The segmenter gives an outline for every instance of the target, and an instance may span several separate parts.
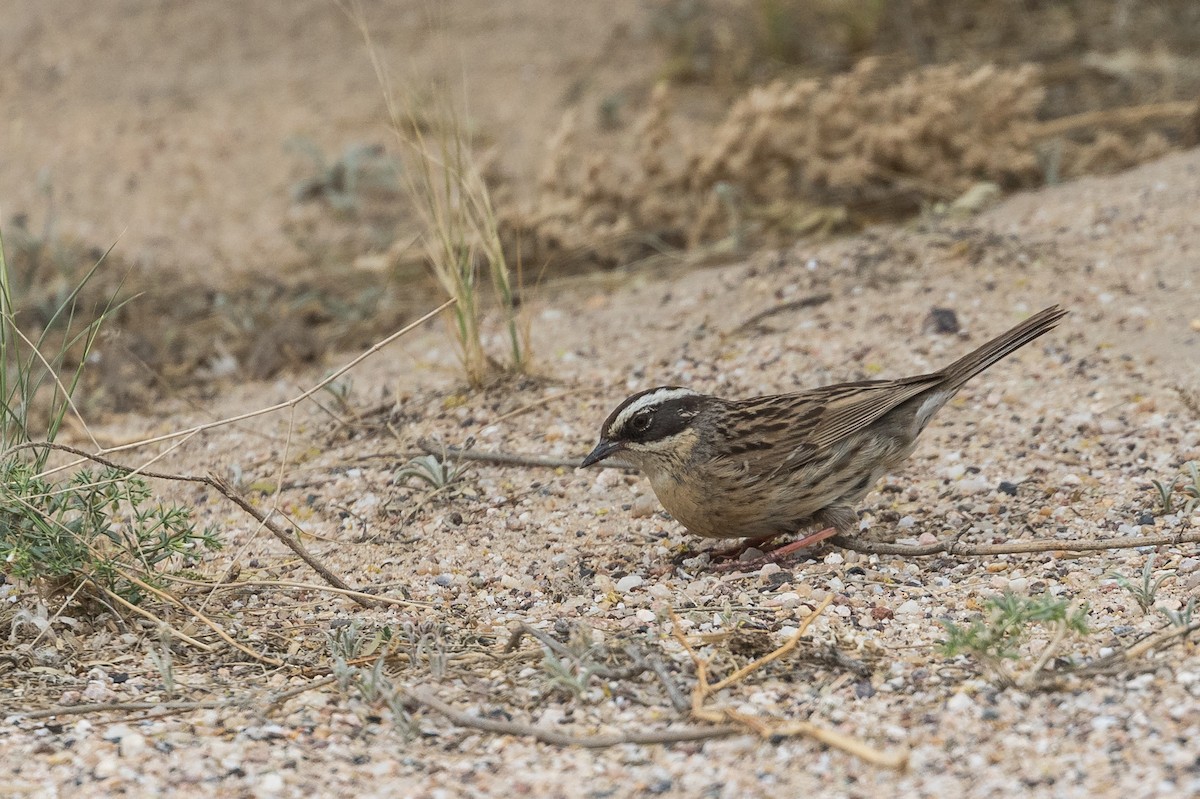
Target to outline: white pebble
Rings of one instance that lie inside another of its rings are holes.
[[[256,796],[271,796],[277,794],[283,790],[284,786],[283,778],[277,773],[272,772],[264,775],[259,779],[254,791]]]
[[[144,736],[134,731],[122,737],[119,744],[119,751],[122,758],[133,758],[143,753],[147,747],[147,743]]]
[[[766,577],[779,572],[783,569],[776,563],[771,562],[763,565],[760,570],[760,576]]]
[[[922,612],[922,607],[917,601],[910,599],[901,604],[896,608],[895,613],[901,615],[910,615],[920,613]]]
[[[1007,588],[1012,593],[1023,593],[1028,589],[1029,579],[1022,577],[1016,577],[1008,581]]]
[[[779,606],[788,609],[796,608],[800,603],[800,598],[798,594],[794,592],[786,592],[776,595],[775,600]]]
[[[827,555],[824,559],[824,563],[830,565],[836,565],[844,563],[845,559],[842,554],[835,552]]]
[[[636,610],[635,615],[638,620],[647,623],[655,622],[656,616],[654,612],[646,608]]]
[[[94,767],[93,772],[94,777],[99,780],[103,780],[115,775],[118,768],[118,760],[113,756],[109,755],[101,758]]]
[[[963,693],[959,692],[950,697],[946,704],[946,709],[954,713],[962,713],[968,711],[974,706],[974,702],[970,697]]]
[[[623,594],[641,586],[644,581],[642,577],[636,574],[630,574],[621,578],[616,584],[616,589]]]

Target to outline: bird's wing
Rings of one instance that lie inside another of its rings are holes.
[[[906,401],[934,387],[945,380],[944,374],[933,373],[895,380],[865,381],[833,385],[796,394],[755,398],[734,403],[738,410],[749,412],[749,422],[742,440],[742,452],[733,452],[735,458],[744,459],[753,473],[771,472],[781,468],[795,469],[814,459],[821,453],[854,436]]]

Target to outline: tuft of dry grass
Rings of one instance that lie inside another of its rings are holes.
[[[428,267],[448,298],[455,300],[448,313],[465,375],[472,386],[480,386],[495,372],[523,373],[528,367],[528,322],[521,316],[517,298],[518,274],[515,280],[500,233],[500,223],[480,159],[473,149],[465,121],[468,117],[465,106],[460,112],[448,99],[420,99],[416,91],[397,90],[371,39],[369,27],[357,2],[341,3],[343,10],[360,31],[386,103],[392,129],[404,151],[402,178],[422,223],[424,244]],[[498,304],[507,355],[503,362],[487,355],[481,321],[485,307],[480,292],[483,280],[487,280]]]

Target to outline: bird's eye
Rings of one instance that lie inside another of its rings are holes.
[[[636,432],[645,432],[650,427],[652,418],[650,414],[637,414],[630,421],[631,429]]]

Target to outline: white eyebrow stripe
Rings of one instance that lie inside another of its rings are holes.
[[[632,416],[649,407],[660,405],[671,400],[694,396],[699,396],[698,392],[683,388],[663,388],[649,393],[639,398],[623,410],[614,421],[610,430],[617,431],[622,430]]]

